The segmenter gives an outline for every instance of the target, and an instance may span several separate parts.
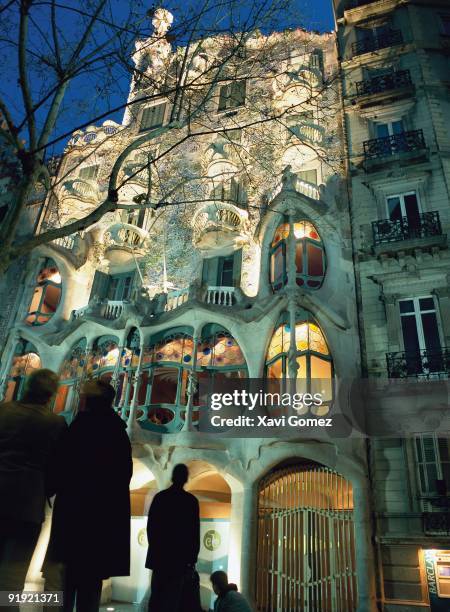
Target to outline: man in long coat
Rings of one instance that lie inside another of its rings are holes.
[[[53,462],[57,446],[67,429],[65,419],[52,413],[50,405],[58,386],[58,376],[50,370],[44,369],[32,373],[27,381],[25,394],[22,400],[0,403],[0,591],[18,591],[23,589],[26,575],[39,535],[45,512],[48,469]]]
[[[129,486],[132,474],[131,447],[125,424],[112,407],[115,391],[108,383],[98,380],[89,382],[84,386],[85,410],[79,413],[69,427],[66,443],[59,462],[59,469],[55,477],[56,497],[54,507],[50,540],[44,573],[48,579],[46,590],[55,588],[53,581],[55,565],[59,565],[63,572],[64,611],[72,611],[76,600],[76,612],[96,612],[99,608],[102,584],[102,580],[114,576],[129,576],[130,564],[130,505]]]
[[[198,576],[194,570],[200,547],[200,532],[199,503],[195,496],[185,491],[184,486],[188,480],[188,467],[183,464],[177,464],[172,472],[172,486],[156,494],[150,507],[148,518],[147,531],[149,546],[146,563],[146,567],[153,570],[149,606],[149,612],[196,612],[200,609]]]

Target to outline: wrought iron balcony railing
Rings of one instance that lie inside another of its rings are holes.
[[[364,151],[364,155],[367,160],[386,157],[397,154],[422,150],[426,148],[425,142],[422,130],[413,130],[385,137],[368,140],[363,143]]]
[[[376,36],[369,36],[352,44],[352,49],[353,55],[362,55],[360,54],[376,51],[385,48],[400,44],[404,41],[400,30],[390,30]]]
[[[409,70],[403,70],[375,77],[356,83],[357,96],[366,96],[385,92],[398,89],[410,87],[412,83],[410,72]]]
[[[413,239],[442,235],[442,229],[439,214],[437,211],[423,213],[412,219],[405,217],[395,220],[385,219],[373,222],[372,227],[374,243],[375,246],[385,243],[390,243]]]
[[[402,352],[388,353],[386,356],[388,374],[389,378],[406,378],[411,377],[429,379],[443,379],[448,378],[450,371],[450,350],[447,346],[437,349],[408,352]]]

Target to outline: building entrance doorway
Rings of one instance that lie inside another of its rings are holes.
[[[353,512],[353,496],[351,483],[335,472],[317,464],[300,464],[273,471],[261,481],[259,488],[258,511],[257,578],[256,590],[257,610],[261,612],[352,612],[357,608],[357,593]]]

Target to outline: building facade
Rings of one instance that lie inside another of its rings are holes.
[[[414,391],[430,415],[439,405],[439,393],[429,402],[430,382],[448,379],[449,312],[449,168],[450,134],[447,123],[450,116],[449,85],[449,7],[447,2],[363,1],[335,1],[339,52],[342,71],[344,116],[348,150],[348,174],[363,353],[363,371],[369,379],[388,377],[403,382],[415,381]],[[386,610],[445,610],[450,604],[445,576],[449,557],[447,488],[449,484],[448,469],[448,437],[438,437],[432,418],[421,430],[412,428],[404,438],[372,439],[370,454],[376,533],[377,570],[380,580],[378,596]],[[410,404],[411,419],[415,411]]]
[[[314,34],[300,30],[248,37],[229,73],[217,82],[189,127],[202,133],[183,144],[183,126],[172,128],[177,100],[160,85],[178,58],[165,36],[173,16],[160,10],[154,20],[155,41],[137,41],[129,103],[121,124],[110,121],[75,133],[69,142],[36,229],[81,218],[97,207],[108,192],[110,174],[119,169],[118,206],[84,231],[35,250],[27,263],[1,361],[1,393],[6,400],[20,397],[26,374],[40,366],[60,372],[61,384],[53,409],[70,421],[78,409],[80,387],[87,376],[109,379],[116,389],[115,408],[126,422],[132,440],[135,469],[132,484],[132,576],[112,580],[104,595],[116,601],[143,601],[150,579],[145,568],[145,516],[154,493],[168,484],[175,463],[188,463],[191,473],[190,490],[199,497],[201,509],[201,549],[199,563],[204,608],[211,605],[208,574],[224,567],[261,611],[349,611],[430,609],[445,602],[448,539],[441,523],[448,515],[433,502],[446,499],[442,489],[450,461],[447,443],[433,434],[403,437],[330,436],[316,430],[309,436],[236,438],[198,432],[204,381],[295,379],[309,392],[320,391],[326,401],[315,416],[323,416],[336,398],[337,381],[371,379],[444,380],[448,374],[449,310],[447,228],[449,221],[449,135],[444,123],[448,112],[448,9],[412,2],[378,0],[364,3],[336,2],[337,34]],[[228,47],[226,38],[208,38],[190,58],[188,78],[200,74]],[[38,583],[47,532],[45,528],[27,578]],[[260,121],[271,113],[282,120]]]

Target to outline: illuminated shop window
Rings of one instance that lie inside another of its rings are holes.
[[[314,225],[308,221],[301,221],[294,224],[294,232],[296,247],[296,284],[301,287],[314,290],[320,288],[324,279],[326,264],[323,243]],[[289,223],[284,223],[277,228],[270,250],[270,281],[274,290],[277,291],[287,284],[288,276],[288,266],[287,259],[289,228]]]
[[[20,400],[23,394],[26,377],[34,371],[41,367],[41,361],[37,351],[33,344],[25,340],[20,340],[16,345],[12,362],[7,379],[4,401]]]
[[[322,331],[308,312],[304,311],[299,314],[295,329],[297,370],[297,378],[305,382],[301,387],[304,392],[321,393],[324,402],[332,401],[333,391],[333,364],[329,349]],[[288,314],[284,313],[280,319],[269,345],[266,360],[266,379],[288,379],[288,356],[291,339],[291,332]]]
[[[60,302],[62,286],[61,277],[60,273],[55,263],[52,259],[47,259],[38,274],[34,291],[28,311],[26,319],[27,324],[36,326],[43,325],[48,322],[55,313]]]

